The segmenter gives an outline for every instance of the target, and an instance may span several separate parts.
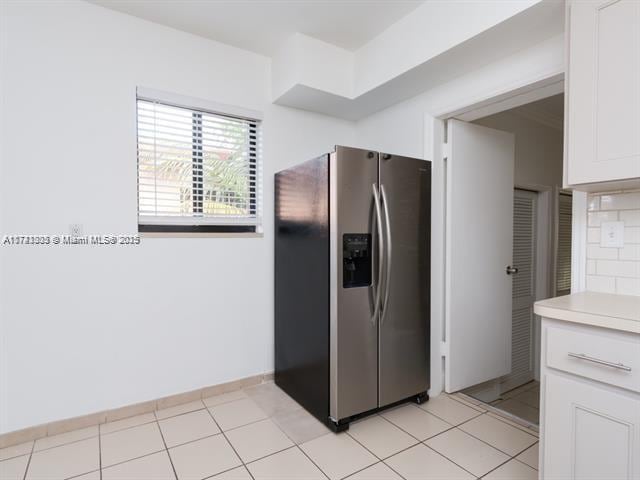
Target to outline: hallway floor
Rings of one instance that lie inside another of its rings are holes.
[[[532,381],[526,384],[507,392],[498,400],[491,402],[491,405],[534,424],[538,425],[540,415],[539,411],[540,399],[540,382],[536,381]]]
[[[489,412],[455,395],[442,395],[422,405],[406,404],[353,423],[348,431],[337,435],[332,433],[270,381],[244,390],[196,401],[159,411],[49,437],[0,450],[0,476],[1,480],[64,479],[90,480],[213,479],[277,480],[348,479],[357,480],[488,479],[537,480],[538,436],[534,431]]]

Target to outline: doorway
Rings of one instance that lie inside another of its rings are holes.
[[[509,260],[505,271],[510,280],[506,286],[502,283],[489,294],[495,303],[505,303],[505,287],[509,294],[509,315],[500,323],[490,316],[507,313],[493,305],[493,310],[479,311],[476,319],[461,319],[452,305],[447,312],[447,323],[480,323],[470,328],[485,329],[480,336],[473,337],[476,343],[481,343],[488,327],[493,340],[482,347],[473,346],[474,359],[465,358],[467,372],[463,376],[446,369],[459,365],[461,354],[455,338],[445,338],[451,356],[456,355],[457,359],[445,359],[445,385],[448,392],[459,391],[485,403],[492,408],[501,410],[529,425],[539,423],[539,396],[540,320],[533,314],[533,303],[538,300],[568,293],[571,283],[571,194],[562,190],[563,126],[563,95],[559,94],[466,123],[469,127],[457,125],[454,131],[458,138],[452,138],[451,152],[445,172],[455,176],[456,172],[453,162],[486,161],[486,154],[508,156],[508,150],[494,151],[495,142],[490,140],[495,131],[512,134],[515,145],[513,156],[513,180],[506,186],[504,178],[488,187],[473,185],[475,195],[487,198],[496,195],[496,189],[510,189],[512,205],[509,211]],[[505,240],[499,240],[497,232],[494,244],[485,242],[468,272],[480,271],[478,266],[497,249],[504,248]],[[465,138],[478,137],[472,140],[476,152],[466,159],[460,158],[464,152],[456,144],[465,128],[471,133]],[[502,218],[493,218],[493,226],[507,224],[506,211],[500,206]],[[460,192],[459,174],[457,178],[447,178],[447,186]],[[458,200],[454,200],[453,216],[465,208]],[[488,364],[486,358],[502,358],[502,363]],[[461,283],[453,281],[447,284],[448,289],[457,289]],[[489,291],[479,279],[474,279],[480,290]],[[496,217],[498,209],[492,209],[486,218]],[[455,336],[456,329],[447,326],[447,333]],[[448,234],[455,234],[455,228],[449,228]],[[473,124],[486,128],[479,131]],[[482,192],[489,187],[492,192]],[[496,167],[486,164],[489,169]]]

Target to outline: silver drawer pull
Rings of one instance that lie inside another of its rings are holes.
[[[583,354],[578,354],[569,352],[567,356],[574,358],[587,361],[598,364],[626,371],[631,373],[632,368],[620,363],[615,363],[603,360],[596,358]]]

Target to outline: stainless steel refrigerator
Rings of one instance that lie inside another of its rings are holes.
[[[407,400],[424,401],[429,387],[430,260],[431,162],[368,150],[337,146],[335,151],[277,173],[275,177],[275,383],[317,418],[337,431],[347,429],[350,420]]]

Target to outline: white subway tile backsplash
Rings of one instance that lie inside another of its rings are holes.
[[[616,281],[615,277],[609,277],[593,275],[588,275],[587,277],[586,286],[588,291],[600,292],[605,293],[616,293]]]
[[[625,226],[625,244],[636,244],[640,243],[640,227],[629,227]]]
[[[604,212],[598,211],[600,212],[588,212],[588,225],[591,227],[595,227],[599,226],[604,221],[618,221],[618,211],[610,211]]]
[[[618,248],[605,248],[595,245],[591,244],[587,246],[587,259],[605,259],[614,260],[618,259]]]
[[[597,275],[602,275],[606,276],[630,278],[640,278],[640,262],[628,261],[604,260],[597,260],[596,267],[596,271]]]
[[[640,296],[640,190],[626,191],[589,194],[588,199],[587,262],[587,290],[601,292]],[[601,222],[617,222],[624,222],[624,241],[621,247],[601,248]]]
[[[626,244],[623,248],[619,249],[619,260],[625,260],[640,261],[640,244]]]
[[[625,226],[627,227],[640,226],[640,209],[636,210],[624,210],[619,212],[619,220],[625,222]]]
[[[640,296],[640,279],[636,278],[616,278],[616,293],[624,295],[631,295]]]
[[[587,239],[588,243],[592,243],[599,244],[601,239],[601,232],[600,228],[588,228],[587,234],[588,238]]]
[[[636,209],[640,209],[640,192],[629,192],[625,193],[620,193],[600,195],[600,210],[613,210]]]

